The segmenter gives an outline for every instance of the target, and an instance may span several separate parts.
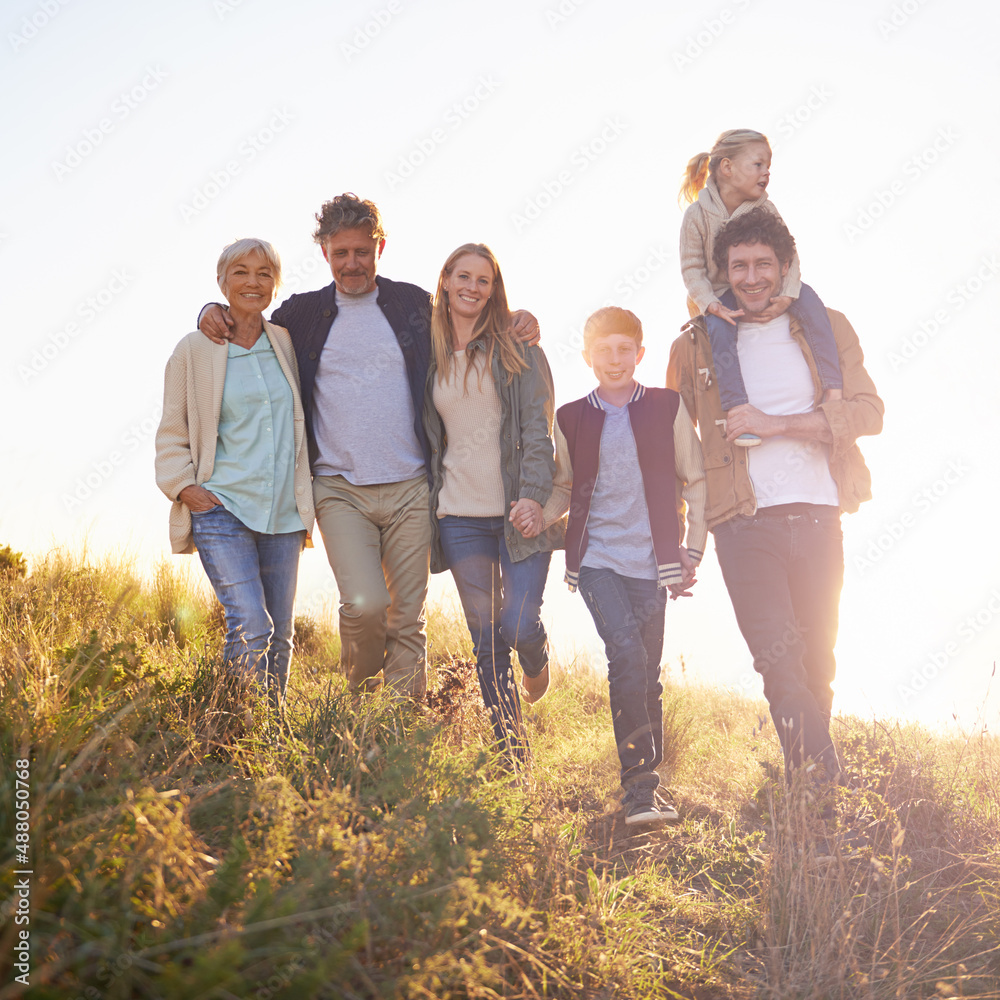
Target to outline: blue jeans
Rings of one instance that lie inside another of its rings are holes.
[[[454,578],[473,643],[481,691],[492,722],[498,746],[512,756],[523,760],[528,745],[522,729],[520,702],[510,657],[511,650],[516,650],[521,667],[529,677],[537,677],[548,664],[548,643],[540,612],[551,552],[537,552],[518,562],[511,560],[504,538],[505,517],[470,517],[446,515],[439,522],[442,549]]]
[[[839,600],[844,576],[843,543],[838,508],[798,503],[777,509],[761,508],[755,516],[737,516],[713,528],[717,554],[739,626],[754,659],[754,668],[763,677],[764,693],[782,745],[787,771],[809,758],[822,763],[831,779],[840,769],[829,731],[833,699],[832,685],[836,667],[834,653],[838,627]]]
[[[207,575],[225,612],[227,631],[223,655],[224,663],[257,680],[275,702],[284,696],[292,653],[293,611],[299,557],[305,531],[269,534],[252,531],[220,504],[205,512],[191,512],[194,541]]]
[[[836,342],[825,306],[810,285],[802,283],[798,300],[793,301],[789,311],[801,324],[806,341],[814,358],[822,389],[842,389],[843,385]],[[737,328],[720,317],[708,313],[706,317],[706,328],[711,347],[721,406],[724,411],[749,402],[740,366],[737,347]],[[729,309],[737,309],[738,305],[732,291],[728,290],[719,300]]]
[[[605,646],[608,663],[609,694],[614,731],[621,767],[621,784],[627,790],[639,785],[654,789],[660,784],[656,769],[662,761],[662,686],[659,679],[664,630],[667,590],[657,586],[657,581],[626,577],[608,569],[597,569],[585,566],[580,569],[579,588]]]

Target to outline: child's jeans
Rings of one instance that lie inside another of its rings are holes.
[[[810,285],[802,283],[799,299],[793,301],[789,311],[801,324],[805,338],[815,360],[822,389],[842,389],[843,383],[835,339],[825,306]],[[711,347],[722,409],[726,411],[749,402],[740,366],[737,348],[737,327],[713,314],[706,314],[706,326]],[[730,289],[719,299],[726,308],[737,310],[738,305]]]
[[[657,581],[626,577],[608,569],[598,569],[583,566],[579,574],[579,588],[606,648],[611,713],[621,767],[621,784],[627,790],[640,785],[654,789],[660,784],[656,768],[662,762],[662,715],[660,673],[667,591],[657,586]]]

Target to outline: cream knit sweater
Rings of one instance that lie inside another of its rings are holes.
[[[157,485],[173,503],[169,519],[171,548],[174,553],[193,553],[195,549],[192,536],[190,510],[176,498],[187,485],[202,485],[212,476],[229,345],[217,345],[197,330],[181,340],[168,361],[165,372],[163,414],[155,439],[156,451],[155,467]],[[307,533],[311,533],[315,517],[303,411],[300,395],[297,364],[288,331],[264,320],[264,327],[280,365],[292,389],[295,457],[295,501]]]
[[[730,215],[723,201],[714,178],[710,178],[699,194],[697,201],[690,205],[683,216],[680,234],[680,260],[683,281],[690,297],[701,314],[707,313],[708,308],[729,287],[726,273],[718,270],[713,261],[714,241],[722,226],[731,219],[759,206],[765,207],[780,219],[780,215],[765,193],[760,199],[743,203]],[[799,298],[801,284],[798,253],[794,253],[781,293],[794,298]]]

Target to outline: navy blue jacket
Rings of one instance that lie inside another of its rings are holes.
[[[421,448],[430,481],[430,449],[422,421],[424,394],[431,354],[430,338],[431,300],[429,293],[415,285],[376,276],[378,292],[377,301],[398,340],[405,363],[408,383],[413,402],[414,430]],[[301,381],[301,396],[307,425],[310,465],[316,461],[317,451],[313,430],[313,409],[314,387],[320,356],[338,311],[335,298],[335,283],[320,290],[292,295],[273,312],[271,322],[288,329],[295,352]]]

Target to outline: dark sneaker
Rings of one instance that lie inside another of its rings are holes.
[[[658,789],[655,794],[654,801],[661,812],[666,816],[668,821],[679,821],[680,817],[679,813],[669,795],[662,791],[662,789]]]
[[[668,802],[664,807],[656,803],[652,789],[636,789],[626,802],[625,822],[626,826],[659,824],[678,820],[679,816],[675,808]]]

